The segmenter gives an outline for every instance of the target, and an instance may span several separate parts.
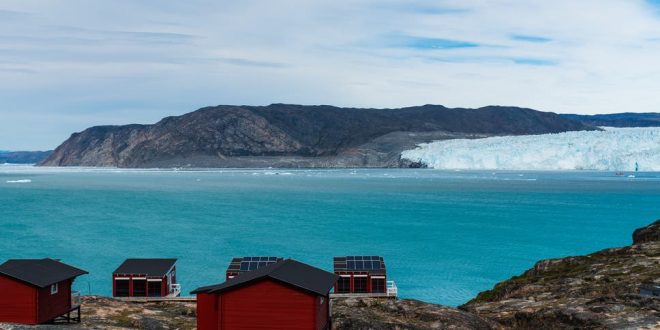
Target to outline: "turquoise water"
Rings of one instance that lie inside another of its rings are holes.
[[[430,170],[262,170],[194,171],[155,171],[60,169],[0,166],[0,259],[54,257],[90,271],[75,284],[82,293],[111,294],[111,272],[127,257],[178,257],[178,279],[186,293],[199,286],[222,282],[230,257],[249,255],[275,255],[294,258],[331,271],[333,255],[384,255],[390,278],[396,281],[401,296],[457,306],[498,282],[524,271],[540,259],[582,254],[605,248],[630,244],[632,230],[660,217],[660,173],[641,173],[636,178],[616,177],[610,172],[452,172]],[[29,180],[21,183],[8,181]]]

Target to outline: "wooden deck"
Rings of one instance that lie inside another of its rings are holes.
[[[115,297],[115,299],[123,301],[134,302],[192,302],[196,301],[196,297],[189,297]]]
[[[331,300],[333,298],[390,298],[395,299],[398,297],[395,295],[389,295],[386,293],[331,293],[330,296]]]

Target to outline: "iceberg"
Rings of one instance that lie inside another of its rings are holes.
[[[20,179],[18,180],[7,180],[6,183],[30,183],[33,181],[29,179]]]
[[[416,149],[403,151],[401,157],[416,162],[421,162],[432,168],[438,169],[497,170],[592,170],[615,171],[634,171],[637,165],[640,171],[660,171],[660,127],[640,128],[614,128],[602,127],[603,131],[583,131],[536,135],[492,137],[480,139],[462,139],[439,141],[421,144]]]

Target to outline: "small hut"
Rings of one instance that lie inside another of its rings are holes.
[[[72,291],[72,285],[76,277],[89,273],[88,272],[52,259],[15,259],[7,261],[0,266],[0,322],[20,323],[33,325],[52,322],[62,318],[69,322],[73,320],[80,323],[80,297],[79,293]],[[75,311],[76,318],[71,319],[71,313]]]
[[[340,256],[334,258],[334,273],[338,275],[339,279],[336,284],[334,292],[337,294],[388,294],[388,286],[394,286],[393,282],[388,283],[385,263],[383,257],[379,256]]]
[[[113,297],[177,297],[180,293],[180,287],[176,280],[176,259],[127,259],[112,273],[113,281]]]
[[[221,284],[198,288],[190,293],[197,295],[197,330],[262,329],[329,329],[330,319],[329,293],[337,279],[336,275],[291,259],[287,259],[242,274]]]

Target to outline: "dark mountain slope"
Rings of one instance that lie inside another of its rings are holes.
[[[6,163],[17,164],[33,164],[38,163],[42,161],[48,157],[53,151],[0,151],[0,164]]]
[[[618,113],[616,114],[581,115],[569,114],[561,114],[562,117],[579,121],[587,125],[596,126],[621,127],[660,127],[660,113]]]
[[[521,108],[492,106],[476,109],[453,109],[431,105],[398,109],[366,109],[274,104],[266,107],[243,106],[224,106],[208,107],[180,116],[166,118],[152,125],[98,126],[73,135],[61,145],[40,165],[57,166],[177,167],[263,167],[270,166],[293,167],[352,167],[359,166],[376,167],[399,166],[399,152],[418,143],[449,138],[552,133],[593,128],[588,125],[550,113]]]

